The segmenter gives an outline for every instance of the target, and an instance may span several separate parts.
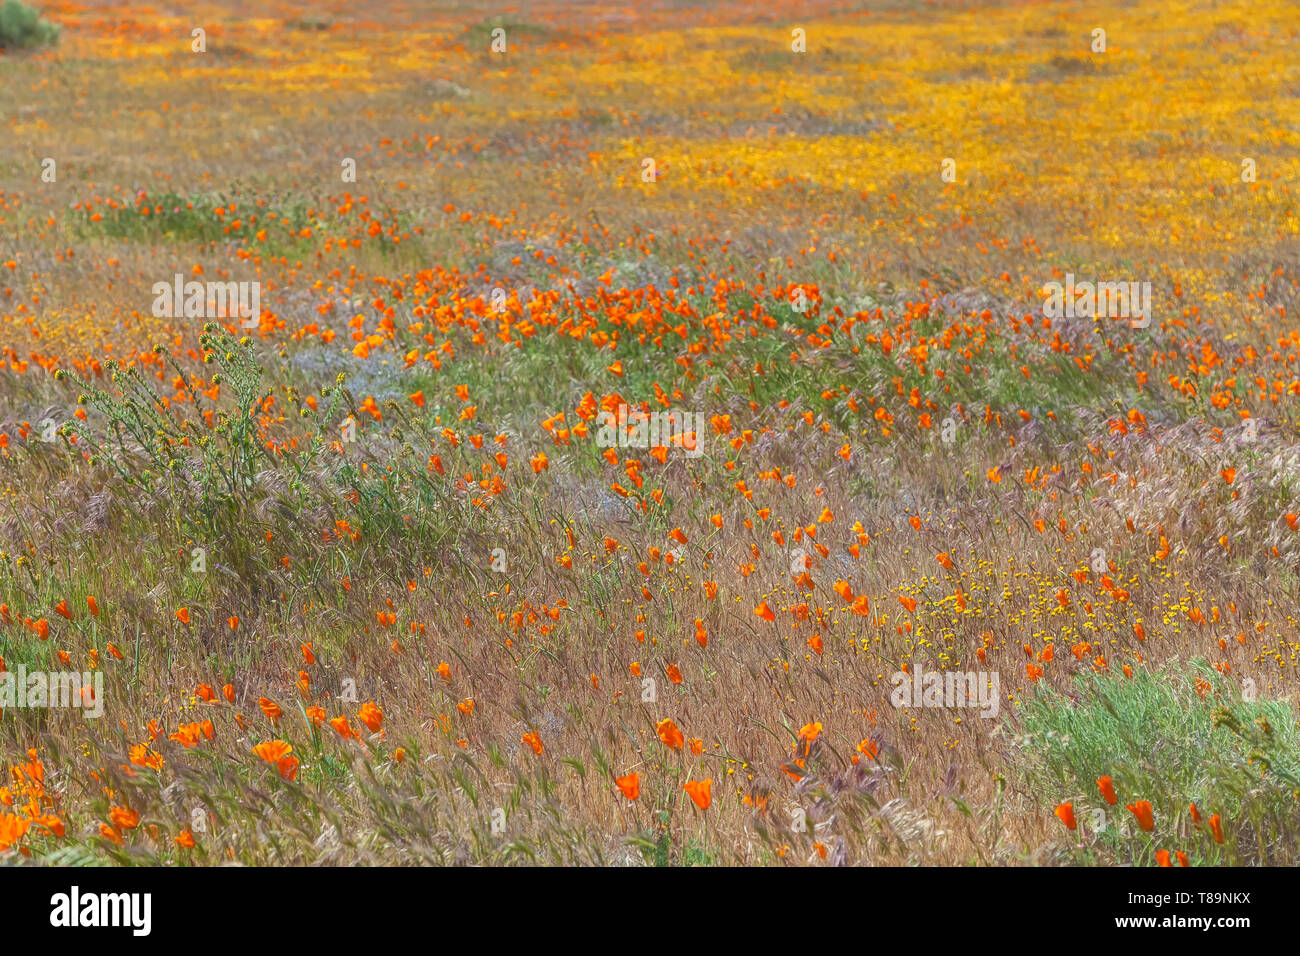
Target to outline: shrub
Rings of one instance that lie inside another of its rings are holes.
[[[53,44],[57,42],[61,27],[42,18],[36,10],[17,0],[6,0],[0,8],[0,49],[13,49]]]

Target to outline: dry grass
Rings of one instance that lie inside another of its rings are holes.
[[[0,654],[8,671],[93,668],[104,676],[102,719],[68,708],[4,707],[0,743],[15,775],[0,797],[0,850],[69,863],[1018,864],[1155,862],[1157,850],[1183,851],[1191,864],[1300,862],[1294,807],[1300,446],[1294,414],[1297,310],[1296,130],[1282,121],[1296,77],[1285,10],[1268,5],[1114,8],[1107,58],[1089,59],[1087,25],[1067,5],[775,10],[644,8],[639,17],[540,7],[507,27],[506,58],[488,53],[492,10],[439,8],[432,18],[394,0],[318,13],[223,4],[179,20],[144,11],[110,25],[93,4],[49,7],[64,36],[54,50],[0,58],[0,106],[17,118],[0,172],[0,262],[10,261],[0,306]],[[264,311],[256,328],[152,316],[152,285],[174,275],[262,282]],[[1040,287],[1065,275],[1152,282],[1155,319],[1142,331],[1121,320],[1043,319]],[[599,411],[625,403],[700,413],[702,455],[598,444]],[[997,674],[999,712],[890,705],[893,674],[915,670]],[[1033,139],[1071,116],[1080,124],[1068,148]],[[1100,776],[1112,776],[1120,798],[1097,829]],[[1125,121],[1105,127],[1076,112],[1095,99]],[[1143,799],[1156,808],[1151,835],[1123,807]],[[1257,157],[1259,182],[1240,182],[1237,151]],[[208,53],[189,53],[189,28],[208,23]],[[808,28],[809,54],[789,54],[789,27]],[[1068,801],[1082,824],[1068,832],[1052,811]],[[700,808],[683,786],[707,779],[712,798]],[[340,158],[358,159],[358,182],[339,182]],[[958,184],[938,178],[947,155],[958,156]],[[39,182],[44,155],[58,160],[57,182]],[[641,158],[656,157],[659,181],[641,182]]]

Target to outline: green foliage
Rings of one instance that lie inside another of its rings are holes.
[[[305,199],[282,202],[236,182],[228,193],[183,195],[173,192],[137,196],[136,204],[102,205],[83,204],[74,210],[73,224],[79,238],[106,237],[144,243],[195,243],[206,245],[221,243],[251,243],[260,227],[268,236],[257,248],[268,257],[298,257],[313,247],[300,237],[303,230],[315,225]],[[260,220],[256,223],[239,211],[255,206]]]
[[[110,392],[64,370],[58,376],[71,378],[82,390],[77,400],[105,416],[105,435],[95,437],[84,424],[70,419],[63,430],[76,432],[85,444],[99,449],[91,464],[108,464],[127,485],[139,487],[145,495],[163,495],[178,506],[174,512],[180,531],[198,540],[234,539],[247,510],[265,494],[257,479],[260,469],[281,470],[286,483],[280,504],[301,508],[313,502],[308,472],[326,439],[319,428],[305,448],[287,460],[276,460],[267,450],[260,435],[257,416],[271,405],[275,393],[263,385],[263,373],[247,337],[238,339],[211,322],[199,337],[205,364],[216,364],[220,369],[212,381],[234,395],[233,405],[210,401],[207,392],[197,388],[164,347],[155,348],[176,374],[176,381],[189,399],[185,404],[167,403],[157,395],[136,366],[124,370],[114,362],[105,363],[115,390]],[[321,390],[334,396],[323,420],[332,421],[343,391],[336,387]],[[311,414],[304,405],[301,414]]]
[[[692,839],[684,846],[675,845],[668,832],[663,832],[655,842],[645,838],[633,842],[638,846],[647,865],[655,867],[686,866],[714,866],[717,862],[714,855],[704,846]]]
[[[1297,796],[1300,792],[1300,736],[1292,709],[1281,700],[1244,700],[1241,689],[1199,659],[1184,671],[1136,672],[1131,680],[1090,673],[1076,678],[1077,695],[1070,698],[1046,689],[1027,702],[1024,713],[1024,772],[1031,787],[1049,806],[1071,800],[1085,837],[1097,840],[1089,849],[1120,860],[1152,861],[1155,849],[1183,849],[1195,862],[1269,862],[1270,848],[1285,836],[1293,840],[1299,831]],[[1150,837],[1140,831],[1125,805],[1140,800],[1150,801],[1156,826]],[[1226,840],[1218,845],[1204,825],[1195,825],[1189,808],[1193,802],[1204,819],[1219,814]],[[1108,808],[1100,794],[1097,779],[1109,775],[1119,799],[1116,806]],[[1106,813],[1106,826],[1097,834],[1089,824],[1097,808]]]
[[[42,18],[36,10],[17,0],[6,0],[0,8],[0,49],[14,49],[56,44],[62,27]]]

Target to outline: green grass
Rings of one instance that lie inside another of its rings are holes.
[[[1182,849],[1197,863],[1270,863],[1270,848],[1285,837],[1293,840],[1300,826],[1300,735],[1293,712],[1284,700],[1243,700],[1243,688],[1198,659],[1185,671],[1135,672],[1132,679],[1096,674],[1077,676],[1071,697],[1047,690],[1027,702],[1023,716],[1027,783],[1049,805],[1071,800],[1083,831],[1097,841],[1084,851],[1123,862],[1150,863],[1156,849]],[[1151,801],[1156,826],[1149,837],[1140,831],[1124,805],[1140,800]],[[1221,846],[1192,821],[1190,805],[1195,803],[1203,818],[1220,814],[1226,841]],[[1119,800],[1107,808],[1096,783],[1099,775],[1110,775]],[[1105,828],[1093,834],[1095,810],[1105,811]]]
[[[259,229],[266,229],[267,239],[254,247],[266,257],[297,259],[309,254],[316,246],[298,236],[305,227],[319,227],[309,214],[307,199],[297,198],[289,202],[277,202],[259,196],[236,184],[228,194],[182,194],[170,192],[147,196],[132,205],[83,205],[74,210],[71,228],[76,239],[109,238],[149,244],[176,244],[195,243],[206,245],[229,243],[251,244]],[[227,210],[223,217],[215,212],[218,208]],[[238,229],[229,228],[236,221],[242,223]],[[91,219],[96,213],[101,217],[98,221]],[[146,215],[140,210],[147,207],[150,211]]]

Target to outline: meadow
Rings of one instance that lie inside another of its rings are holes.
[[[613,4],[239,0],[185,6],[79,0],[38,6],[59,35],[0,52],[0,864],[221,865],[1300,865],[1300,212],[1300,71],[1294,6],[1279,0],[1103,3],[862,0]]]

